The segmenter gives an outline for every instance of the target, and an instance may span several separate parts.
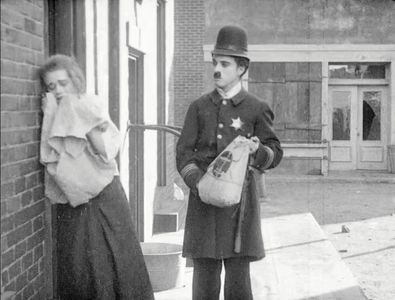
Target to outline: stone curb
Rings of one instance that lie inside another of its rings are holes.
[[[365,183],[372,184],[376,183],[385,184],[395,184],[395,175],[392,177],[337,177],[317,175],[288,176],[284,175],[267,175],[266,180],[268,183],[273,182],[275,183],[278,182],[292,183],[303,182],[337,183]]]

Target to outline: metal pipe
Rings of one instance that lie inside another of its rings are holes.
[[[170,133],[178,137],[180,137],[182,128],[180,127],[168,125],[162,125],[148,124],[150,125],[144,124],[138,124],[130,123],[130,121],[127,122],[128,129],[132,128],[133,129],[152,130],[161,131],[165,132]]]

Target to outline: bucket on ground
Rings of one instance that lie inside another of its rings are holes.
[[[143,242],[141,245],[142,250],[149,275],[154,292],[180,287],[184,286],[185,268],[186,262],[182,255],[182,246],[177,244],[147,242]]]

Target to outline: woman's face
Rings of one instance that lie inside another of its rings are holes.
[[[66,70],[62,69],[51,71],[46,74],[44,80],[48,92],[53,94],[57,100],[57,101],[61,101],[64,96],[68,94],[79,94],[77,89],[70,78]]]

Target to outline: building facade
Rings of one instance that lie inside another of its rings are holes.
[[[123,141],[118,160],[121,179],[131,206],[132,217],[141,241],[150,240],[154,231],[154,214],[167,215],[173,211],[173,182],[175,177],[174,160],[167,155],[173,148],[175,137],[160,132],[145,130],[138,126],[146,124],[167,124],[174,118],[172,81],[174,41],[174,1],[150,0],[80,0],[29,0],[1,1],[1,177],[1,290],[2,300],[7,291],[17,299],[53,299],[57,296],[56,241],[56,207],[49,204],[44,195],[43,168],[39,161],[39,148],[42,117],[41,108],[41,89],[36,72],[49,55],[60,53],[74,56],[85,72],[88,93],[94,93],[106,99],[111,118],[121,131]],[[159,230],[163,221],[159,220]]]
[[[175,183],[188,193],[175,169],[174,156],[176,137],[161,131],[144,130],[144,125],[156,124],[182,126],[188,106],[195,99],[212,88],[211,52],[218,31],[223,25],[234,24],[244,27],[248,32],[251,64],[242,84],[249,90],[258,95],[271,106],[276,116],[274,125],[285,150],[284,160],[274,173],[326,174],[332,170],[389,170],[389,145],[395,145],[395,2],[390,0],[368,1],[264,0],[260,1],[212,0],[1,0],[1,293],[12,291],[16,299],[56,299],[56,232],[55,207],[49,205],[44,195],[43,168],[39,162],[39,150],[41,123],[41,91],[36,72],[48,56],[55,53],[74,55],[86,73],[88,91],[107,99],[111,117],[120,129],[123,137],[123,145],[118,159],[122,181],[132,209],[132,215],[141,241],[148,241],[158,231],[174,231],[181,228],[186,205],[181,192],[174,201]]]
[[[234,24],[244,27],[248,33],[251,64],[243,84],[250,91],[258,95],[271,106],[276,116],[274,125],[285,151],[285,156],[281,164],[274,172],[281,173],[326,174],[331,170],[390,170],[390,159],[389,146],[395,144],[395,89],[393,64],[395,52],[395,2],[390,0],[384,1],[291,1],[285,0],[241,1],[205,0],[204,4],[205,12],[205,29],[200,36],[203,40],[203,56],[206,66],[203,82],[205,92],[212,88],[211,54],[218,30],[225,25]],[[183,113],[189,102],[185,99],[177,99]],[[187,76],[181,84],[188,81]],[[195,81],[197,86],[202,83]]]

